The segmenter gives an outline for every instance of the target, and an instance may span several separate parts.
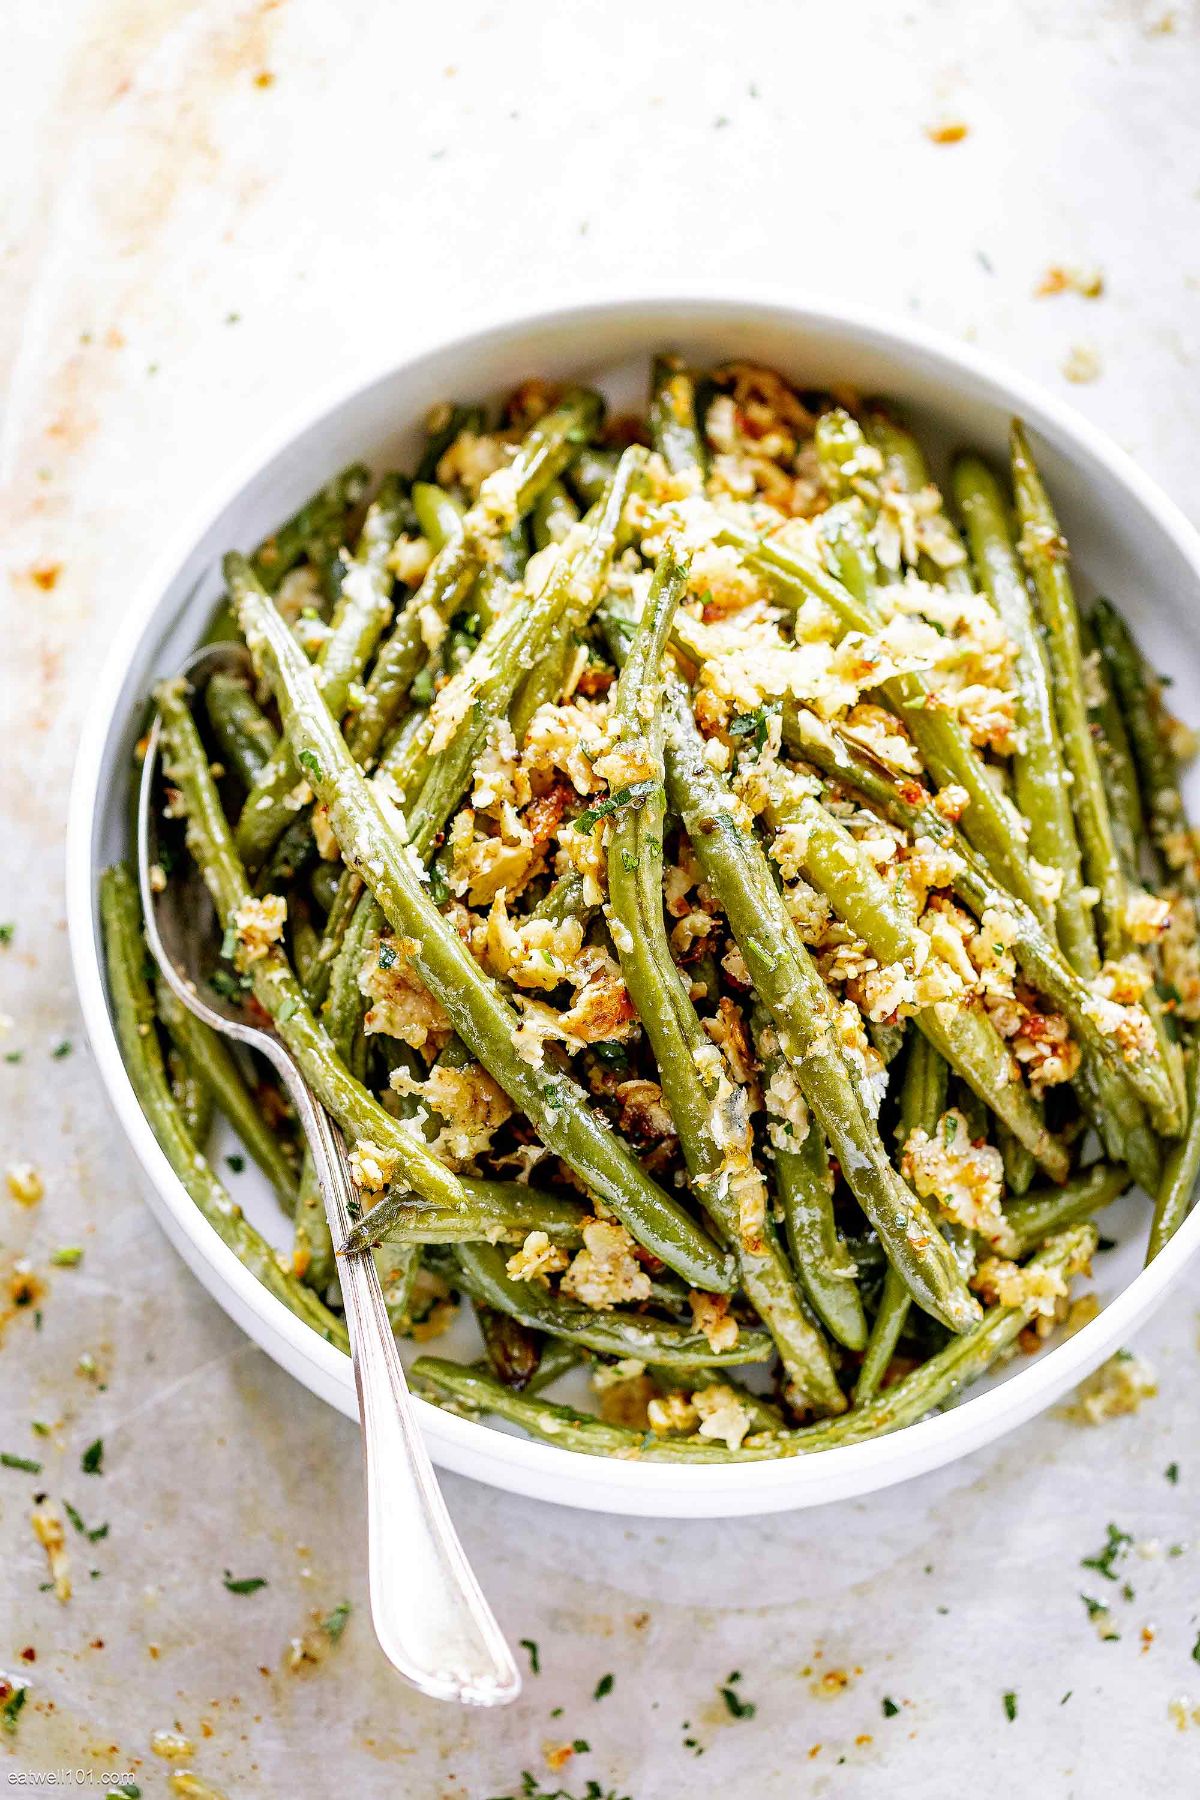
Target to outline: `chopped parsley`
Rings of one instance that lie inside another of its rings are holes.
[[[302,749],[297,754],[297,761],[316,783],[324,780],[324,773],[318,757],[312,750]]]
[[[597,1701],[609,1695],[613,1690],[615,1678],[611,1672],[603,1675],[597,1683],[592,1698]]]
[[[120,1784],[108,1790],[104,1800],[141,1800],[142,1790],[138,1784],[132,1782]]]
[[[1192,1648],[1191,1653],[1192,1660],[1200,1664],[1200,1636],[1199,1634]]]
[[[234,1579],[227,1568],[224,1572],[223,1584],[227,1591],[236,1595],[249,1595],[268,1585],[266,1578],[256,1577]]]
[[[15,1686],[0,1710],[5,1732],[15,1736],[19,1715],[27,1700],[27,1687]]]
[[[756,1705],[743,1699],[736,1690],[737,1685],[741,1680],[741,1672],[735,1669],[726,1679],[726,1684],[720,1687],[719,1691],[729,1713],[734,1719],[749,1719],[755,1716],[757,1709]]]
[[[749,740],[760,754],[765,747],[769,734],[771,716],[779,711],[778,706],[763,705],[753,711],[735,715],[729,726],[729,732],[732,737]]]
[[[75,1530],[92,1542],[100,1541],[107,1537],[110,1528],[107,1522],[95,1528],[89,1529],[78,1511],[70,1502],[64,1501],[64,1511]]]
[[[592,1053],[603,1065],[618,1069],[628,1068],[629,1064],[628,1052],[623,1044],[614,1040],[601,1040],[591,1044],[590,1048]]]
[[[82,1259],[84,1253],[81,1246],[64,1246],[55,1250],[50,1257],[51,1264],[60,1267],[72,1267],[78,1265]]]
[[[15,925],[9,921],[5,923],[0,923],[0,944],[5,945],[9,945],[13,940],[15,929]]]
[[[1103,1549],[1092,1556],[1081,1559],[1081,1566],[1098,1571],[1106,1580],[1117,1581],[1116,1565],[1127,1553],[1133,1541],[1131,1534],[1110,1523],[1107,1528],[1107,1540]]]
[[[252,985],[249,977],[236,974],[230,970],[218,968],[209,975],[209,984],[218,995],[228,1000],[240,1003]]]
[[[1003,1696],[1003,1704],[1006,1717],[1010,1723],[1016,1720],[1018,1707],[1016,1691],[1006,1691]]]
[[[0,1455],[0,1466],[31,1474],[41,1474],[43,1465],[39,1461],[19,1456],[3,1451]]]
[[[398,953],[393,944],[381,940],[378,951],[378,966],[381,971],[387,971],[393,968],[398,960]]]
[[[1174,1485],[1178,1483],[1179,1477],[1179,1468],[1178,1463],[1173,1461],[1169,1464],[1164,1472],[1165,1478]]]
[[[226,1156],[225,1161],[227,1166],[233,1173],[238,1174],[242,1173],[246,1166],[245,1159],[241,1154],[234,1153]]]
[[[885,1696],[882,1701],[881,1706],[882,1713],[885,1718],[891,1718],[897,1716],[901,1710],[899,1705],[890,1697]]]
[[[8,1064],[17,1065],[23,1061],[23,1052],[19,1050],[13,1050],[5,1053],[4,1061]]]
[[[644,780],[623,787],[580,814],[574,821],[574,829],[581,833],[589,833],[601,819],[609,817],[628,806],[640,806],[652,795],[658,784],[651,780]]]
[[[520,1646],[526,1650],[528,1654],[531,1673],[536,1676],[540,1674],[540,1655],[537,1641],[527,1638],[523,1638],[519,1640]]]
[[[62,1040],[55,1047],[52,1052],[52,1057],[56,1060],[61,1060],[69,1056],[72,1052],[73,1046],[70,1040]]]
[[[102,1466],[104,1451],[103,1440],[98,1438],[91,1443],[82,1454],[80,1466],[83,1473],[97,1475],[102,1473]]]
[[[321,1629],[334,1644],[339,1641],[345,1630],[352,1612],[352,1607],[350,1601],[342,1600],[330,1611],[321,1622]]]
[[[631,1800],[631,1796],[618,1794],[616,1789],[603,1789],[598,1781],[592,1779],[588,1781],[582,1794],[574,1797],[561,1787],[551,1791],[543,1788],[538,1777],[527,1770],[522,1772],[520,1789],[501,1795],[490,1796],[490,1800]]]

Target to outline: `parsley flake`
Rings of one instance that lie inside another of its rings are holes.
[[[1110,1523],[1107,1528],[1107,1540],[1103,1549],[1094,1555],[1081,1559],[1081,1566],[1096,1570],[1106,1579],[1116,1582],[1116,1565],[1127,1553],[1133,1541],[1131,1534]]]
[[[32,1474],[38,1474],[42,1472],[42,1463],[36,1460],[22,1457],[3,1451],[0,1455],[0,1465],[21,1472]]]
[[[86,1448],[81,1457],[81,1471],[87,1474],[101,1474],[104,1451],[103,1440],[98,1438]]]
[[[75,1530],[92,1542],[100,1541],[107,1537],[110,1528],[107,1522],[95,1528],[89,1529],[78,1511],[70,1502],[64,1500],[64,1511]]]
[[[349,1601],[343,1600],[337,1604],[321,1622],[321,1629],[334,1644],[339,1641],[345,1630],[352,1612],[352,1606]]]
[[[530,1671],[535,1676],[540,1674],[540,1656],[538,1644],[535,1640],[524,1638],[518,1640],[521,1647],[527,1651],[529,1657]]]
[[[268,1585],[266,1578],[256,1577],[233,1579],[230,1572],[227,1568],[224,1572],[223,1585],[231,1593],[237,1595],[249,1595]]]
[[[27,1698],[27,1688],[23,1685],[15,1686],[0,1710],[0,1715],[3,1719],[4,1730],[9,1735],[15,1735],[19,1716]]]
[[[1010,1723],[1016,1720],[1017,1714],[1017,1694],[1011,1690],[1003,1694],[1003,1704],[1006,1717]]]

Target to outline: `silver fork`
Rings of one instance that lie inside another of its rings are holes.
[[[362,1424],[368,1514],[369,1582],[373,1622],[382,1649],[396,1669],[419,1690],[433,1697],[479,1705],[502,1705],[516,1698],[522,1686],[515,1662],[456,1536],[419,1429],[371,1253],[339,1254],[339,1272]],[[215,961],[217,915],[199,881],[151,879],[151,869],[160,868],[155,798],[160,756],[160,720],[156,717],[148,737],[139,793],[137,839],[139,884],[150,952],[179,1000],[211,1028],[259,1052],[273,1064],[292,1099],[316,1166],[334,1244],[345,1244],[354,1194],[342,1135],[318,1101],[276,1031],[252,1025],[200,983]],[[199,651],[182,670],[193,688],[201,688],[215,670],[250,673],[249,655],[240,646],[220,644]]]

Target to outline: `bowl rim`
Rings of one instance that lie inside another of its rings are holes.
[[[103,1085],[148,1182],[152,1211],[209,1293],[275,1361],[350,1417],[358,1416],[349,1358],[317,1337],[259,1283],[201,1217],[156,1141],[123,1065],[108,1007],[102,961],[97,952],[97,867],[92,848],[104,755],[112,734],[124,724],[116,712],[129,669],[180,569],[213,523],[290,443],[402,371],[450,350],[469,356],[517,335],[564,328],[581,332],[621,313],[644,321],[649,334],[657,317],[717,326],[735,313],[808,333],[841,330],[898,356],[919,354],[949,375],[965,376],[1077,456],[1081,452],[1126,490],[1200,578],[1200,535],[1177,506],[1108,435],[1072,407],[991,355],[921,324],[877,309],[756,282],[614,288],[546,307],[522,307],[461,322],[449,333],[430,328],[402,358],[379,358],[289,411],[183,519],[140,580],[102,667],[82,725],[69,796],[66,848],[66,905],[71,959],[85,1025]],[[1200,1207],[1195,1207],[1167,1247],[1081,1330],[993,1388],[886,1437],[769,1463],[708,1465],[696,1468],[593,1457],[505,1432],[416,1398],[418,1416],[440,1464],[517,1493],[581,1507],[651,1516],[718,1516],[786,1509],[860,1495],[954,1461],[1031,1417],[1083,1378],[1154,1308],[1200,1246]]]

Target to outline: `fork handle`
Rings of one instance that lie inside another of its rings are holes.
[[[414,1414],[412,1398],[396,1346],[371,1252],[338,1257],[340,1280],[360,1408],[368,1506],[369,1585],[374,1626],[381,1647],[395,1668],[421,1691],[433,1697],[480,1705],[501,1705],[516,1698],[522,1685],[513,1657],[475,1577],[452,1524]],[[347,1203],[355,1198],[341,1133],[294,1069],[283,1070],[311,1149],[335,1245],[344,1244],[351,1222]]]

